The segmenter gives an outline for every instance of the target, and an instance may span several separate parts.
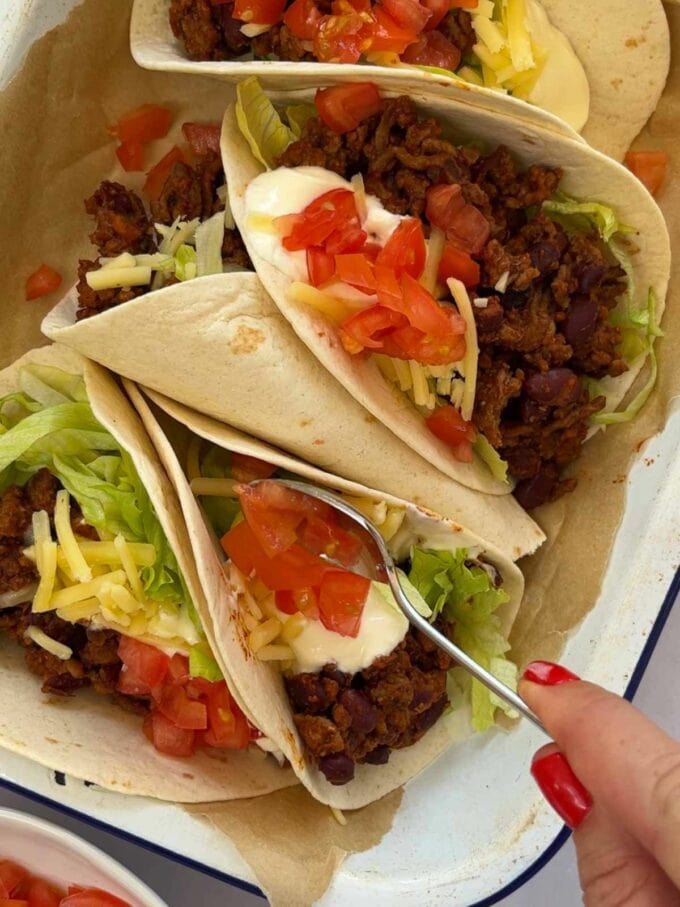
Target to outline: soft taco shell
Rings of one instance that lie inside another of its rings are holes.
[[[190,534],[198,568],[213,573],[219,569],[221,559],[190,487],[180,460],[187,444],[187,429],[217,446],[264,460],[290,471],[311,482],[359,497],[373,497],[408,509],[406,519],[418,535],[428,537],[440,548],[465,546],[484,550],[484,557],[499,569],[510,597],[499,612],[504,634],[509,632],[521,600],[524,584],[521,572],[504,554],[462,526],[394,496],[381,493],[323,472],[291,458],[257,440],[245,436],[224,425],[150,393],[149,397],[162,405],[175,421],[158,416],[137,387],[125,381],[125,387],[139,413],[177,492]],[[280,673],[250,655],[246,642],[248,631],[239,618],[235,595],[232,596],[221,620],[216,620],[215,629],[222,654],[229,663],[231,675],[240,697],[262,731],[278,745],[300,780],[316,799],[340,809],[356,809],[374,801],[410,780],[455,742],[462,740],[470,734],[467,709],[462,708],[439,720],[419,742],[408,748],[393,751],[388,764],[382,766],[358,765],[354,781],[342,787],[332,786],[306,758],[294,723]]]
[[[293,775],[257,751],[233,752],[217,759],[201,751],[190,759],[176,759],[159,754],[143,735],[140,718],[121,709],[106,698],[85,689],[66,702],[50,699],[40,692],[40,680],[27,670],[22,649],[12,641],[0,638],[0,746],[52,768],[112,790],[178,802],[222,801],[265,794],[295,783]],[[138,417],[107,371],[65,348],[55,345],[31,351],[0,373],[0,397],[17,390],[19,367],[31,363],[50,365],[83,376],[94,414],[130,455],[154,505],[161,524],[175,554],[215,655],[221,661],[209,618],[208,607],[190,551],[186,528],[173,490]]]
[[[481,106],[461,105],[457,100],[428,96],[421,91],[409,93],[422,114],[440,119],[455,135],[457,141],[492,147],[506,145],[521,165],[543,164],[562,168],[564,175],[559,188],[579,200],[599,201],[612,206],[620,223],[633,225],[631,256],[637,301],[646,300],[648,288],[655,290],[659,319],[663,311],[670,271],[670,242],[662,213],[643,185],[627,169],[584,144],[509,118],[501,118]],[[370,359],[350,355],[342,346],[337,329],[319,311],[288,299],[289,277],[258,254],[251,240],[245,209],[246,186],[265,168],[253,155],[237,124],[233,103],[225,114],[222,131],[222,153],[232,213],[262,283],[299,337],[354,398],[399,437],[407,440],[417,453],[458,482],[476,490],[497,494],[507,487],[496,480],[479,460],[466,465],[456,461],[450,449],[431,434],[410,399],[386,379]],[[615,407],[623,398],[643,365],[642,357],[621,377],[607,380],[608,409]],[[297,103],[313,101],[313,90],[293,92],[270,92],[273,102]],[[384,96],[396,96],[390,91]]]
[[[76,323],[77,300],[73,291],[42,321],[45,335],[79,351],[120,374],[210,416],[259,437],[325,469],[402,496],[466,523],[516,559],[537,549],[545,536],[510,495],[482,496],[453,481],[426,462],[359,405],[347,391],[312,356],[277,309],[254,273],[241,272],[199,278],[154,292]]]

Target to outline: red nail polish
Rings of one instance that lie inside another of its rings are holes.
[[[531,662],[525,669],[521,678],[543,685],[552,686],[561,684],[572,681],[578,681],[580,678],[569,670],[557,664],[551,662],[538,660]]]
[[[556,751],[532,762],[531,772],[543,794],[552,807],[570,828],[576,829],[586,817],[592,808],[592,798],[572,770],[566,758],[561,752]]]

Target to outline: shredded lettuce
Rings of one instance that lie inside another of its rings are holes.
[[[462,548],[452,552],[414,548],[411,555],[411,567],[408,579],[432,610],[431,621],[435,620],[440,614],[454,625],[453,641],[481,665],[504,679],[511,675],[510,661],[503,657],[510,647],[500,628],[500,619],[495,612],[509,598],[503,589],[494,587],[490,574],[482,567],[469,562],[467,549]],[[470,689],[473,727],[480,732],[492,726],[497,702],[492,701],[490,692],[476,680],[472,679]]]
[[[189,601],[179,568],[144,487],[130,457],[96,419],[87,398],[84,382],[81,378],[51,367],[32,365],[21,369],[20,384],[31,391],[12,394],[0,399],[0,494],[13,484],[23,485],[43,466],[56,476],[77,502],[87,523],[109,538],[121,533],[128,541],[153,543],[157,553],[157,562],[141,571],[144,588],[150,598],[159,602],[178,603]]]
[[[287,121],[293,136],[297,141],[301,136],[305,125],[309,119],[316,118],[318,114],[314,104],[308,103],[309,104],[292,105],[287,107],[285,111]]]
[[[294,133],[284,124],[272,103],[262,89],[258,79],[253,76],[237,85],[236,117],[239,128],[249,145],[254,156],[267,168],[271,170],[275,160],[295,138]]]
[[[213,274],[219,274],[223,273],[222,248],[225,226],[224,212],[220,211],[202,223],[196,228],[195,235],[196,261],[196,272],[198,277]]]
[[[486,464],[494,478],[502,482],[507,482],[508,463],[502,459],[495,449],[482,434],[478,434],[473,444],[473,448],[476,453]]]
[[[614,211],[610,206],[597,202],[584,202],[578,201],[559,191],[551,199],[543,202],[542,209],[554,220],[558,222],[568,230],[585,231],[595,228],[604,242],[608,244],[616,234],[625,234],[635,232],[635,228],[619,222]]]
[[[239,500],[235,498],[212,496],[206,496],[201,499],[202,507],[210,524],[218,537],[222,537],[234,524],[235,520],[241,511]],[[208,478],[231,478],[230,454],[223,449],[213,445],[208,450],[201,461],[201,475]]]
[[[200,643],[190,648],[189,663],[189,672],[192,677],[200,677],[210,682],[215,682],[223,679],[223,675],[218,664],[213,656],[207,643]]]
[[[175,254],[175,276],[180,281],[185,281],[193,279],[197,276],[197,257],[196,250],[191,246],[182,243]]]

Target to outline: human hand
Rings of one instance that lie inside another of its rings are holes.
[[[625,700],[592,684],[581,681],[568,670],[548,662],[533,662],[526,668],[519,688],[522,696],[539,717],[555,742],[544,746],[533,756],[532,773],[547,800],[574,832],[581,884],[586,907],[673,907],[680,902],[680,745]]]

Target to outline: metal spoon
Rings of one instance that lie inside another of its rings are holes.
[[[265,479],[248,483],[254,486],[263,481],[277,483],[309,496],[318,499],[347,516],[361,527],[375,543],[375,548],[369,547],[370,553],[380,555],[380,562],[372,564],[375,573],[381,580],[385,577],[400,608],[411,624],[417,628],[481,683],[528,719],[548,736],[547,732],[538,718],[519,695],[474,660],[442,633],[417,611],[403,590],[395,563],[380,532],[365,515],[338,496],[324,489],[287,479]]]

